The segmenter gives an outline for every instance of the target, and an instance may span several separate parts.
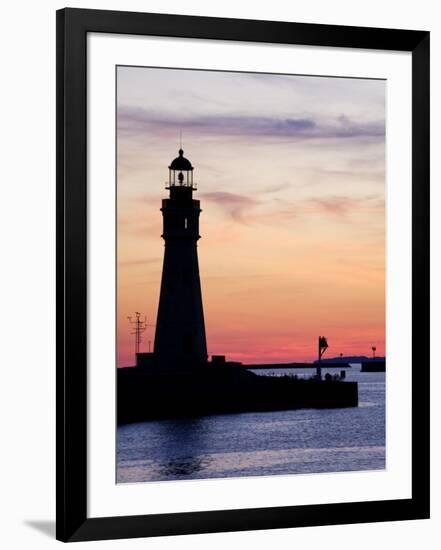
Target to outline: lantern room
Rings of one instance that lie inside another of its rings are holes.
[[[169,173],[168,188],[177,186],[184,187],[188,187],[195,189],[196,187],[193,181],[193,167],[191,163],[188,159],[183,156],[184,152],[181,147],[178,152],[179,156],[175,158],[172,162],[169,167]]]

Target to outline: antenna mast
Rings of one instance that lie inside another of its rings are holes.
[[[142,333],[144,333],[149,325],[147,323],[146,316],[144,316],[144,320],[141,319],[141,312],[135,312],[135,319],[132,318],[132,316],[128,316],[129,323],[131,326],[131,330],[130,334],[135,335],[135,360],[140,351],[140,345],[142,341]]]

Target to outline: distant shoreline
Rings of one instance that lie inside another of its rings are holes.
[[[269,369],[302,369],[307,368],[314,369],[318,368],[316,363],[282,363],[280,364],[259,364],[253,365],[243,364],[243,367],[250,370]],[[324,368],[351,368],[351,364],[341,361],[343,362],[323,362],[321,366]]]

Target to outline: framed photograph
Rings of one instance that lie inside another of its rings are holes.
[[[63,542],[429,518],[429,32],[139,13],[67,9],[57,11],[57,538]]]

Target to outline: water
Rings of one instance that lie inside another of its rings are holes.
[[[347,380],[359,381],[359,408],[317,410],[313,409],[221,415],[183,419],[142,422],[117,427],[117,479],[118,483],[216,478],[307,473],[373,470],[385,468],[385,373],[361,373],[358,365],[347,371]],[[310,377],[311,371],[300,369],[279,369],[268,371],[255,371],[259,374],[295,374]],[[336,372],[335,368],[324,371]]]

